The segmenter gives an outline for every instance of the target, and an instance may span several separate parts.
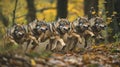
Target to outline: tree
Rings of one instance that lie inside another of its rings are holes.
[[[28,22],[28,23],[36,19],[36,9],[34,5],[34,1],[36,0],[26,0],[27,3],[28,13],[26,17],[26,18]]]
[[[2,12],[2,8],[0,4],[0,19],[5,27],[7,27],[9,23],[9,20],[4,16]]]
[[[112,22],[108,25],[113,29],[113,35],[120,32],[119,29],[120,29],[119,25],[120,21],[120,8],[119,10],[120,6],[120,0],[104,0],[106,1],[105,5],[105,9],[107,13],[106,12],[106,17],[111,17],[112,18]],[[117,12],[117,14],[114,13]]]
[[[13,12],[12,24],[12,27],[15,23],[16,12],[18,0],[16,0],[15,3],[14,9]]]
[[[111,17],[112,13],[113,15],[114,7],[114,0],[105,0],[105,5],[106,17]]]
[[[115,10],[117,13],[115,16],[116,16],[117,23],[118,27],[117,31],[120,32],[120,0],[115,0],[114,6]]]
[[[9,23],[8,19],[5,17],[1,11],[0,9],[0,19],[3,23],[4,26],[7,27]]]
[[[57,13],[56,20],[59,18],[66,18],[68,13],[68,9],[67,11],[68,5],[68,0],[57,0]]]
[[[112,22],[108,25],[112,30],[111,36],[110,34],[109,37],[109,41],[113,41],[114,40],[113,37],[114,35],[119,33],[120,31],[120,25],[119,27],[120,21],[120,8],[119,10],[120,6],[120,0],[105,0],[105,6],[106,14],[106,18],[112,18]],[[116,13],[117,11],[117,15]]]
[[[98,0],[84,0],[84,13],[86,17],[87,15],[89,19],[91,16],[91,12],[90,11],[92,6],[95,10],[96,14],[98,14]]]

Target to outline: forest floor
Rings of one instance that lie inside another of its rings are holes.
[[[38,52],[34,52],[27,54],[21,54],[18,49],[19,48],[11,47],[16,49],[11,49],[5,52],[1,53],[0,54],[0,67],[120,67],[120,43],[119,45],[109,44],[107,45],[91,46],[90,48],[84,49],[86,48],[80,49],[74,52],[70,52],[70,51],[66,53],[58,52],[54,52],[53,54],[53,52],[42,50],[44,51]],[[6,50],[8,49],[7,47]],[[1,50],[2,52],[2,49]]]

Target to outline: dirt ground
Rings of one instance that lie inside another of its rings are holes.
[[[75,51],[59,52],[55,52],[47,51],[46,52],[45,47],[48,42],[46,41],[45,43],[41,43],[34,51],[29,53],[25,53],[23,48],[16,47],[12,47],[12,49],[7,48],[5,49],[9,51],[4,51],[0,53],[0,67],[120,67],[120,43],[119,45],[109,44],[106,45],[104,44],[96,46],[95,45],[88,48],[84,48],[78,49]],[[24,45],[23,47],[25,47]]]

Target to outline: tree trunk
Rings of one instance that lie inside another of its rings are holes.
[[[26,17],[26,18],[28,22],[28,23],[36,19],[36,9],[34,5],[34,1],[36,0],[26,0],[27,3],[28,13]]]
[[[120,28],[119,29],[120,25],[119,27],[120,19],[120,0],[105,0],[106,2],[105,6],[106,10],[108,13],[105,15],[108,17],[112,17],[112,21],[109,26],[114,30],[112,31],[113,33],[112,32],[113,35],[120,32],[119,30]],[[115,12],[116,10],[117,14],[113,14],[113,12]]]
[[[106,17],[111,17],[112,13],[113,15],[114,7],[114,0],[105,0],[106,4],[105,2],[105,5]]]
[[[112,19],[112,22],[108,25],[112,30],[112,32],[109,37],[109,41],[115,41],[115,39],[113,37],[114,35],[120,33],[120,24],[119,26],[120,22],[120,0],[104,0],[106,1],[105,5],[105,9],[107,13],[106,14],[107,19],[109,17],[113,18]],[[117,14],[114,14],[114,12],[117,12]]]
[[[91,13],[90,10],[91,12],[91,7],[93,7],[97,15],[98,13],[98,0],[84,0],[84,14],[86,17],[87,15],[89,19],[91,17]]]
[[[118,13],[115,15],[116,17],[118,27],[117,32],[120,33],[120,0],[116,0],[114,5],[115,9],[115,11]]]
[[[0,20],[4,23],[2,24],[6,27],[8,27],[9,22],[7,18],[3,15],[1,11],[0,12]]]
[[[56,20],[59,18],[66,18],[68,13],[67,9],[68,7],[68,0],[57,0],[57,13]]]
[[[14,9],[13,12],[12,24],[12,26],[17,23],[15,23],[16,12],[18,0],[16,0],[15,3]]]
[[[5,27],[8,27],[9,21],[3,14],[2,12],[2,8],[0,4],[0,19]]]

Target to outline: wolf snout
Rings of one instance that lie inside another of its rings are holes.
[[[39,30],[44,31],[49,30],[46,28],[42,28]]]

